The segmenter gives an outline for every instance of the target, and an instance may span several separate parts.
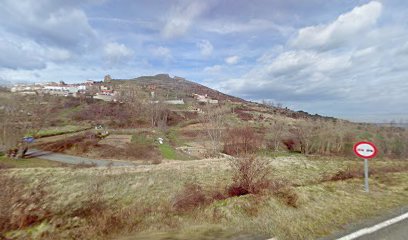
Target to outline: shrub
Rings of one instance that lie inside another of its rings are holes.
[[[364,177],[362,169],[354,169],[347,168],[347,169],[338,171],[332,175],[328,175],[324,176],[322,180],[323,182],[328,181],[340,181],[355,178],[362,178]],[[393,166],[375,167],[371,167],[370,170],[369,174],[372,175],[379,175],[388,173],[403,172],[408,171],[408,166],[404,164],[400,164],[400,165]]]
[[[282,202],[289,206],[296,208],[298,207],[298,202],[299,198],[298,195],[293,188],[289,187],[283,187],[285,188],[280,188],[275,194]]]
[[[285,139],[284,141],[283,139],[283,144],[286,146],[287,150],[291,152],[295,151],[296,146],[296,142],[292,139]]]
[[[172,204],[173,209],[177,211],[186,211],[191,210],[197,207],[205,204],[209,202],[210,200],[206,195],[202,187],[196,183],[186,183],[184,186],[183,190],[176,195],[173,199]]]
[[[349,169],[343,170],[341,170],[337,171],[334,175],[325,177],[325,181],[338,181],[345,180],[353,178],[362,177],[362,173],[358,172],[354,170],[352,170],[348,168]]]
[[[260,137],[256,135],[255,131],[250,127],[246,127],[242,128],[236,128],[228,129],[225,134],[224,139],[224,153],[235,156],[243,154],[248,154],[256,152],[259,148],[261,143]]]
[[[252,156],[242,158],[234,159],[230,162],[232,169],[232,177],[233,183],[229,187],[227,191],[229,196],[238,196],[248,194],[255,194],[259,193],[263,190],[267,189],[271,186],[271,182],[268,178],[270,171],[269,163],[266,159],[258,158]]]

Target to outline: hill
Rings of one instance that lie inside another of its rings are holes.
[[[154,76],[143,76],[131,79],[114,79],[113,82],[116,83],[127,83],[131,82],[145,89],[150,89],[154,88],[156,93],[168,98],[192,98],[192,94],[206,95],[211,98],[216,99],[220,101],[245,102],[243,99],[225,94],[218,91],[197,83],[187,80],[184,78],[175,76],[174,79],[167,74],[159,74]]]
[[[316,114],[312,115],[304,111],[294,111],[285,107],[273,106],[275,105],[264,103],[258,103],[245,100],[238,97],[232,96],[210,88],[201,84],[185,79],[186,78],[176,76],[172,78],[167,74],[158,74],[154,76],[142,76],[131,79],[113,79],[112,83],[121,85],[122,84],[127,84],[131,83],[136,85],[147,91],[151,91],[154,89],[155,94],[165,99],[183,99],[187,102],[191,102],[193,99],[193,94],[205,95],[212,99],[215,99],[221,102],[231,102],[241,104],[240,110],[247,111],[259,111],[264,113],[277,114],[296,119],[302,118],[317,119],[323,119],[336,121],[337,119]]]

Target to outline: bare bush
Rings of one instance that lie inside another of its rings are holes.
[[[236,156],[244,154],[244,155],[254,153],[259,149],[262,141],[260,139],[261,137],[256,135],[255,131],[251,127],[247,127],[241,128],[236,128],[228,129],[225,134],[224,139],[224,153],[231,155]]]
[[[295,192],[294,188],[290,187],[283,187],[285,188],[280,188],[279,190],[275,192],[275,194],[282,202],[291,207],[297,208],[299,205],[299,197],[297,193]]]
[[[362,169],[357,169],[345,168],[347,169],[337,171],[334,174],[328,175],[323,176],[322,180],[323,182],[328,181],[341,181],[349,179],[358,178],[362,178],[364,177]],[[369,175],[380,175],[388,173],[391,173],[404,172],[408,171],[408,165],[404,164],[400,164],[398,165],[392,166],[376,167],[372,167],[371,166]]]
[[[361,172],[354,170],[352,170],[349,168],[345,170],[340,170],[335,173],[336,174],[325,176],[323,177],[323,181],[340,181],[355,178],[361,177],[363,176]]]
[[[209,200],[205,193],[203,188],[199,185],[196,183],[186,183],[184,186],[183,190],[176,195],[173,200],[172,207],[177,211],[186,211],[191,210],[199,206],[206,204]]]
[[[293,139],[285,139],[284,138],[283,143],[286,147],[288,151],[292,152],[295,151],[296,147],[296,141]]]
[[[245,157],[231,160],[230,162],[232,170],[232,178],[233,182],[231,186],[229,186],[228,191],[228,196],[236,196],[248,194],[256,194],[260,192],[269,188],[271,183],[269,176],[271,172],[268,160],[251,156],[252,157]]]

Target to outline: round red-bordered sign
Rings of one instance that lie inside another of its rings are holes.
[[[374,158],[377,155],[378,151],[377,147],[374,144],[370,142],[362,141],[363,142],[359,142],[354,145],[353,150],[356,155],[361,158],[368,159]]]

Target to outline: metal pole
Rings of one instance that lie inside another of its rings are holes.
[[[365,184],[365,191],[368,192],[369,192],[368,174],[368,160],[366,159],[364,159],[364,168]]]

